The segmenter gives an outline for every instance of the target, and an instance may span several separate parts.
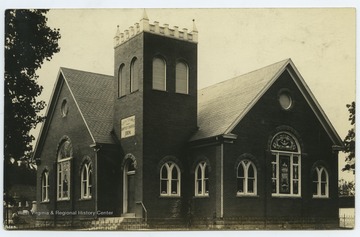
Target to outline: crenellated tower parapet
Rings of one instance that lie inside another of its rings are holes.
[[[195,25],[195,20],[193,20],[193,28],[190,33],[186,27],[180,30],[178,26],[174,26],[173,28],[169,28],[169,24],[160,25],[156,20],[153,24],[149,23],[149,19],[146,14],[145,9],[142,18],[139,23],[135,23],[134,26],[130,26],[126,31],[121,32],[118,25],[116,34],[114,38],[114,48],[120,45],[142,32],[148,32],[182,40],[197,43],[198,41],[198,33],[197,29]]]

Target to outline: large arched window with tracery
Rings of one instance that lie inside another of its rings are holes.
[[[287,132],[280,132],[275,135],[272,139],[270,147],[272,156],[271,161],[272,169],[272,196],[301,196],[301,152],[299,144],[295,137],[291,134]]]
[[[70,141],[66,140],[62,142],[58,151],[57,160],[57,200],[69,200],[70,198],[71,176],[71,163],[73,151],[72,150],[72,145]]]

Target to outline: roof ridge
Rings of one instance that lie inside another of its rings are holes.
[[[211,85],[205,87],[199,90],[200,91],[204,90],[217,85],[228,82],[228,81],[238,79],[240,77],[242,77],[249,74],[254,73],[256,72],[272,66],[276,64],[279,64],[283,62],[285,63],[286,62],[291,61],[291,58],[287,58],[287,59],[282,60],[271,64],[257,69],[251,71],[244,74],[239,75],[225,80]]]
[[[60,67],[60,70],[64,70],[63,69],[67,70],[76,71],[82,73],[92,74],[97,75],[108,77],[113,77],[113,75],[109,75],[100,73],[92,72],[83,70],[70,68],[64,67]]]

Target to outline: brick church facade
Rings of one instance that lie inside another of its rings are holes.
[[[198,33],[196,27],[190,32],[157,23],[151,24],[145,12],[139,23],[122,33],[118,30],[114,39],[114,76],[110,76],[66,68],[60,68],[40,137],[36,146],[35,157],[38,162],[37,191],[37,211],[45,215],[38,215],[38,220],[53,222],[64,220],[80,221],[114,217],[146,219],[149,223],[172,219],[194,224],[209,219],[222,226],[249,218],[260,220],[308,221],[314,223],[323,220],[336,228],[338,217],[338,152],[342,146],[341,140],[292,61],[288,59],[200,90],[197,87],[197,41]]]

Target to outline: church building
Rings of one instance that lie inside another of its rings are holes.
[[[149,224],[150,228],[160,222],[175,220],[181,225],[192,225],[208,223],[222,227],[240,225],[250,220],[257,223],[300,223],[317,224],[322,223],[335,228],[338,223],[338,153],[342,148],[342,141],[292,61],[287,59],[211,86],[198,90],[197,52],[198,32],[194,24],[192,31],[166,25],[160,26],[158,22],[150,23],[145,11],[141,21],[123,32],[118,29],[114,41],[114,75],[105,75],[66,68],[60,68],[34,155],[38,165],[37,186],[37,204],[38,220],[53,223],[64,221],[90,221],[105,218],[139,219]]]

